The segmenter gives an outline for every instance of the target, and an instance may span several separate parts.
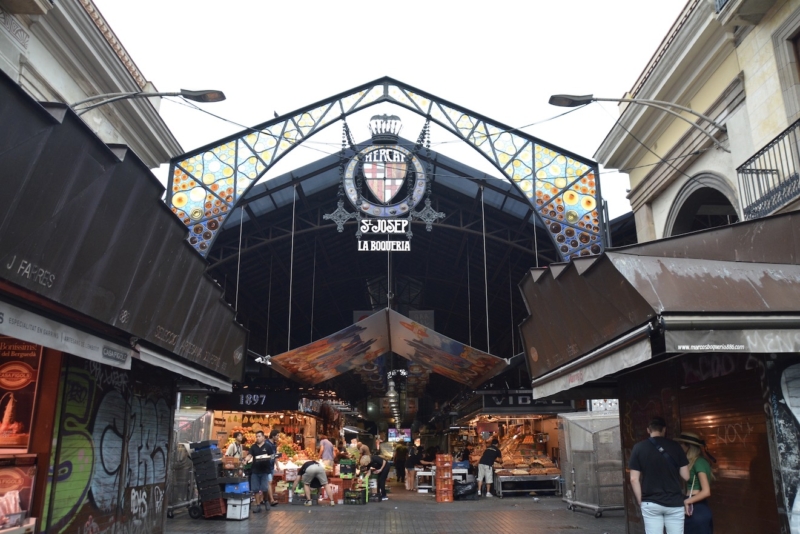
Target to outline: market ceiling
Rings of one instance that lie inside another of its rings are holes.
[[[239,319],[250,331],[249,349],[259,354],[279,355],[353,326],[363,313],[387,308],[387,253],[358,251],[354,222],[346,223],[342,232],[321,216],[336,209],[340,181],[339,156],[334,154],[253,187],[242,203],[245,215],[240,229],[238,216],[224,226],[208,256],[210,273],[225,289],[227,302],[237,302]],[[530,205],[506,180],[495,178],[431,150],[433,208],[447,215],[426,232],[424,223],[412,223],[411,251],[390,254],[392,309],[408,317],[412,310],[433,310],[436,332],[457,342],[506,359],[521,351],[516,326],[527,313],[516,285],[530,267],[537,263],[545,265],[558,259],[544,228],[535,225]],[[367,396],[370,388],[352,371],[320,384],[353,401]],[[433,372],[426,382],[425,397],[449,400],[467,386]],[[486,273],[485,279],[480,186],[485,185]],[[372,365],[408,368],[406,359],[372,361]],[[249,362],[263,380],[274,374],[267,368]],[[289,320],[289,283],[292,279],[291,326]],[[486,294],[489,312],[488,329],[490,344],[487,348]],[[292,204],[292,187],[296,187],[296,205]],[[292,241],[293,206],[295,211]]]

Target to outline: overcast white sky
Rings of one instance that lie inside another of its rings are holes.
[[[550,94],[563,93],[619,97],[629,90],[685,4],[687,0],[585,0],[461,2],[428,0],[396,2],[354,1],[211,1],[139,0],[134,3],[115,0],[93,0],[143,73],[161,91],[214,88],[226,92],[227,101],[203,106],[212,112],[240,124],[253,125],[272,119],[274,111],[283,114],[386,75],[516,128],[565,111],[547,104]],[[526,132],[590,159],[617,117],[616,104],[595,104],[550,122],[526,128]],[[160,111],[186,152],[243,129],[164,99]],[[335,126],[312,138],[269,173],[270,177],[337,150],[342,130]],[[631,210],[624,191],[629,187],[627,176],[609,172],[602,175],[602,191],[609,203],[612,218]],[[498,176],[481,156],[452,142],[452,137],[439,128],[433,132],[434,149]],[[404,119],[403,136],[416,139],[422,122],[412,114],[394,106],[390,109]],[[367,138],[366,121],[378,108],[372,107],[362,116],[348,118],[359,142]]]

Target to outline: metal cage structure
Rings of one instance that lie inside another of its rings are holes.
[[[559,414],[559,451],[561,472],[565,483],[563,500],[568,503],[568,508],[573,511],[582,508],[592,510],[599,519],[605,510],[624,510],[622,453],[619,416],[618,412],[584,412],[580,413]]]
[[[380,103],[388,102],[427,118],[445,129],[476,150],[498,169],[531,204],[537,217],[543,222],[561,259],[600,254],[605,248],[606,223],[602,202],[597,162],[581,157],[515,129],[391,78],[384,77],[268,121],[175,158],[171,162],[166,201],[168,207],[188,228],[190,245],[205,258],[224,223],[245,195],[274,164],[296,147],[324,128],[357,112]]]

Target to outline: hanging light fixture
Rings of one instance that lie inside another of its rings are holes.
[[[386,394],[387,398],[392,399],[397,399],[399,396],[398,392],[395,389],[395,381],[390,379],[388,382],[388,389]]]

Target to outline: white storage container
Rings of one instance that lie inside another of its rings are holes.
[[[227,499],[227,519],[236,520],[241,520],[248,519],[250,514],[250,497],[246,498],[240,499],[231,498]]]

